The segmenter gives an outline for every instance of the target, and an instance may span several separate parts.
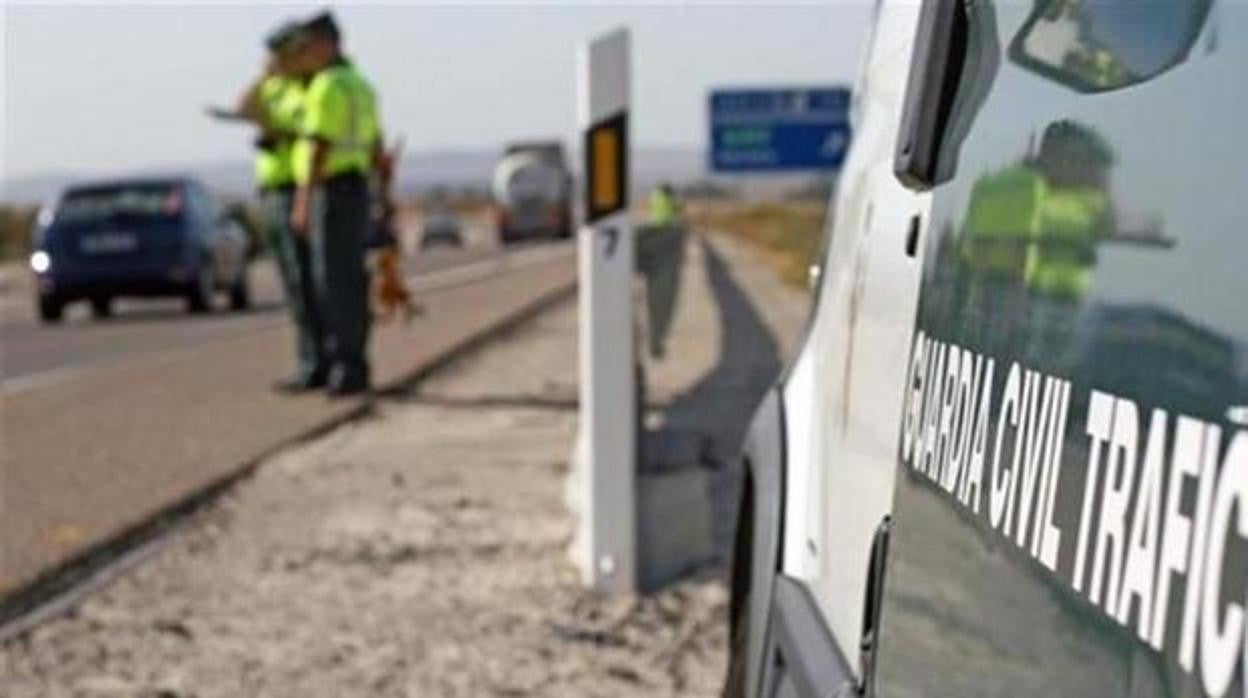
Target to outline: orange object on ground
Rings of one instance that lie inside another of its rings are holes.
[[[377,251],[375,259],[376,272],[373,284],[374,308],[374,317],[382,321],[388,321],[401,312],[404,319],[409,320],[414,316],[421,313],[423,309],[412,300],[410,292],[407,288],[402,273],[398,249],[394,246],[388,246]]]

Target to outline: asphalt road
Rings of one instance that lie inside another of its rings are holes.
[[[264,259],[251,266],[253,307],[245,312],[230,312],[220,298],[213,314],[189,316],[181,299],[123,299],[115,304],[115,317],[103,322],[91,318],[86,302],[69,306],[66,320],[60,325],[44,325],[35,317],[31,277],[21,269],[9,269],[0,293],[0,391],[9,394],[61,381],[100,365],[123,361],[142,361],[161,353],[202,346],[215,340],[234,338],[279,325],[285,321],[281,290],[273,261]],[[469,270],[500,261],[506,254],[488,227],[474,223],[465,229],[465,244],[462,248],[436,247],[407,253],[407,270],[415,285],[429,287]]]
[[[61,326],[45,327],[33,320],[28,288],[21,279],[6,278],[0,290],[0,366],[0,597],[213,483],[296,436],[359,409],[359,401],[334,401],[317,394],[292,398],[271,393],[269,384],[292,367],[293,337],[280,305],[273,270],[262,264],[254,268],[257,309],[237,314],[222,309],[201,318],[186,315],[178,302],[121,303],[116,319],[94,322],[83,309],[75,309]],[[465,248],[431,250],[410,260],[411,286],[427,312],[410,323],[397,322],[375,328],[370,349],[376,383],[385,385],[451,354],[470,340],[543,299],[570,287],[576,277],[573,245],[550,244],[502,250],[486,236],[471,233]]]

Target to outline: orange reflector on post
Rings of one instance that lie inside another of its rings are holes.
[[[628,202],[627,179],[627,149],[626,114],[622,113],[592,127],[586,135],[585,154],[586,159],[585,168],[588,179],[586,190],[586,218],[589,223],[624,209]]]
[[[594,171],[592,179],[593,183],[593,201],[595,209],[607,209],[618,205],[620,184],[618,175],[619,143],[619,133],[609,129],[601,129],[593,132],[593,155]]]

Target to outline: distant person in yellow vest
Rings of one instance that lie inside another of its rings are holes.
[[[672,184],[663,182],[652,191],[649,198],[648,223],[640,228],[637,243],[637,265],[646,282],[649,354],[656,360],[666,356],[666,345],[671,329],[679,287],[685,240],[680,204]]]
[[[291,22],[278,28],[266,38],[269,60],[265,73],[247,89],[236,111],[214,110],[216,116],[251,121],[259,127],[255,168],[267,237],[276,261],[296,335],[296,368],[293,374],[276,382],[274,388],[283,392],[299,392],[324,386],[328,376],[323,329],[315,294],[310,247],[306,238],[293,234],[290,224],[295,186],[292,155],[302,116],[305,84],[308,77],[299,67],[299,56],[305,36],[299,23]]]
[[[655,226],[662,227],[674,226],[678,223],[680,212],[680,206],[671,183],[663,182],[651,192],[649,200],[650,223]]]
[[[340,30],[330,13],[321,13],[301,27],[307,36],[301,49],[302,63],[312,75],[306,89],[302,122],[294,154],[294,172],[297,185],[291,220],[292,229],[310,239],[318,298],[325,322],[329,368],[327,390],[332,397],[364,393],[370,388],[370,369],[366,354],[370,322],[368,271],[365,262],[365,247],[372,223],[370,177],[379,177],[382,200],[389,206],[390,164],[385,152],[376,96],[373,88],[342,52]]]

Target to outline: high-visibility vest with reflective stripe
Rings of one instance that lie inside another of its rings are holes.
[[[260,185],[266,187],[277,187],[289,185],[293,182],[292,154],[295,138],[301,126],[301,120],[304,87],[298,80],[282,76],[271,76],[261,83],[258,94],[260,108],[264,113],[265,120],[276,133],[270,134],[270,146],[259,151],[255,163],[255,176]]]
[[[1041,224],[1028,254],[1025,282],[1029,290],[1042,295],[1069,300],[1080,300],[1085,296],[1091,285],[1092,271],[1096,263],[1096,247],[1100,238],[1105,235],[1109,213],[1109,200],[1105,191],[1091,187],[1067,188],[1049,188],[1041,208]]]
[[[1018,165],[984,176],[974,183],[959,246],[960,257],[973,274],[1021,280],[1025,269],[1029,245],[1041,226],[1041,207],[1047,192],[1047,186],[1043,177],[1031,167]]]
[[[301,184],[310,181],[315,141],[322,141],[330,147],[325,166],[325,176],[355,171],[366,174],[372,166],[372,154],[380,136],[380,127],[375,94],[371,86],[350,63],[343,61],[326,68],[315,75],[306,89],[300,139],[296,142],[293,162],[296,181]]]

